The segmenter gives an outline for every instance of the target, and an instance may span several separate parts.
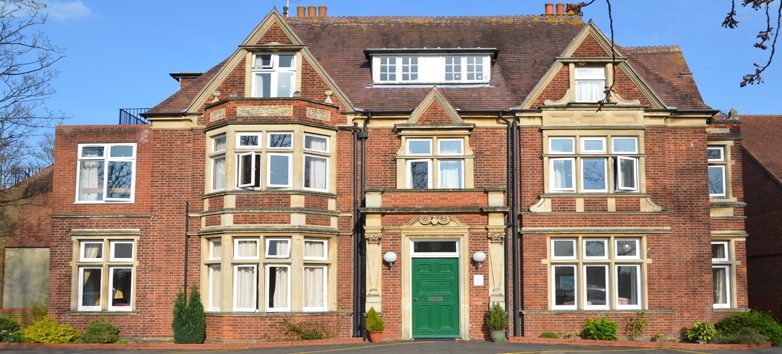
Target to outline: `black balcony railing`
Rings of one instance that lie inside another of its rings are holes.
[[[119,109],[119,124],[122,125],[146,124],[150,124],[152,123],[140,115],[144,113],[150,109],[148,108],[130,108],[126,109]]]

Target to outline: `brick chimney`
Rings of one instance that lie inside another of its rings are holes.
[[[306,8],[303,6],[298,6],[297,9],[297,16],[298,18],[302,18],[305,17],[306,12]]]
[[[316,17],[317,15],[316,10],[316,6],[308,6],[308,10],[307,17],[312,18]]]
[[[327,17],[327,7],[325,6],[319,6],[318,9],[318,17]]]
[[[545,6],[545,15],[553,15],[554,13],[554,4],[552,3],[546,3]]]
[[[557,3],[556,6],[556,14],[565,14],[564,7],[565,4],[563,3]]]

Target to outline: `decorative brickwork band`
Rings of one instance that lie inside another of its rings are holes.
[[[223,120],[226,116],[226,110],[225,108],[221,108],[210,113],[210,121]]]
[[[308,118],[318,119],[320,120],[329,121],[330,119],[330,112],[323,110],[315,108],[307,107],[307,109],[306,114]]]
[[[419,217],[419,221],[420,223],[425,225],[429,224],[436,225],[440,224],[444,225],[449,223],[450,221],[450,217],[446,215],[442,215],[435,217],[434,217],[426,215],[425,216],[421,216]]]
[[[256,117],[279,116],[293,116],[293,106],[252,106],[250,107],[237,107],[237,117]]]
[[[505,233],[503,232],[488,232],[487,235],[491,243],[501,243],[503,242],[505,237]]]
[[[379,232],[375,233],[366,233],[365,236],[366,242],[369,244],[379,244],[382,238],[382,232]]]

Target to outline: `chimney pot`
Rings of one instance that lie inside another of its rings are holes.
[[[312,18],[316,17],[316,6],[309,6],[308,9],[308,17]]]
[[[546,15],[550,15],[554,14],[554,4],[552,3],[546,3],[545,6],[545,13]]]
[[[297,16],[298,18],[302,18],[305,17],[306,9],[304,6],[298,6],[297,9]]]
[[[559,14],[563,14],[565,13],[564,8],[564,3],[557,3],[556,6],[556,13]]]
[[[327,7],[325,6],[319,6],[318,9],[318,16],[321,17],[327,17]]]

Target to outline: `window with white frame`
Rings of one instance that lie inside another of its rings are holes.
[[[406,145],[406,166],[407,188],[416,189],[446,188],[453,189],[464,188],[464,139],[458,138],[406,138]]]
[[[550,192],[609,193],[639,191],[639,160],[642,156],[639,152],[638,136],[598,136],[594,137],[586,136],[577,137],[571,136],[549,136],[548,141],[548,179]]]
[[[232,302],[230,309],[235,312],[293,312],[307,311],[311,312],[328,311],[328,294],[330,288],[334,288],[336,284],[329,284],[329,270],[333,261],[329,252],[329,240],[325,238],[296,235],[289,236],[227,237],[209,239],[204,242],[210,249],[205,253],[204,266],[208,273],[205,288],[209,288],[208,311],[220,311],[225,298]],[[226,254],[226,248],[221,245],[228,240],[233,244],[233,252]],[[292,294],[302,294],[298,301],[293,302]],[[291,248],[294,244],[302,248],[293,252]],[[223,286],[224,281],[232,281],[232,286]],[[222,273],[224,269],[228,269],[229,274]]]
[[[304,134],[304,179],[304,189],[308,189],[324,191],[328,190],[328,155],[329,151],[328,142],[328,137],[310,134]]]
[[[135,240],[96,239],[78,240],[79,253],[75,263],[78,269],[77,289],[77,311],[132,311],[134,303],[133,286],[135,263]]]
[[[707,148],[709,188],[709,196],[713,198],[722,198],[727,197],[726,174],[727,168],[728,166],[726,156],[726,146],[709,146]]]
[[[551,266],[550,283],[552,296],[551,307],[555,310],[576,310],[641,309],[643,305],[642,298],[642,274],[643,260],[640,238],[610,237],[584,237],[550,238],[550,262]]]
[[[269,132],[265,134],[258,132],[242,132],[235,135],[237,144],[235,148],[236,160],[236,176],[238,188],[259,189],[263,184],[261,179],[266,178],[266,188],[290,188],[292,184],[293,132]],[[264,145],[264,136],[269,143]],[[266,173],[264,175],[264,165]]]
[[[292,97],[295,91],[296,75],[296,53],[257,53],[253,55],[252,70],[252,97]]]
[[[490,58],[488,54],[465,55],[442,55],[434,54],[424,55],[403,55],[377,56],[373,57],[373,79],[376,84],[403,84],[408,83],[421,84],[425,83],[458,84],[488,83],[490,74]]]
[[[732,277],[732,268],[731,255],[728,241],[711,242],[712,252],[713,291],[713,306],[716,308],[727,308],[731,307]]]
[[[136,143],[125,143],[123,144],[78,144],[78,153],[77,192],[76,202],[133,202],[135,183]]]
[[[575,67],[575,80],[576,102],[581,102],[588,103],[602,101],[605,97],[606,81],[606,71],[605,67]]]
[[[226,147],[226,135],[220,135],[212,138],[212,148],[210,156],[212,167],[211,189],[214,191],[224,190],[226,185],[226,159],[225,155]]]

